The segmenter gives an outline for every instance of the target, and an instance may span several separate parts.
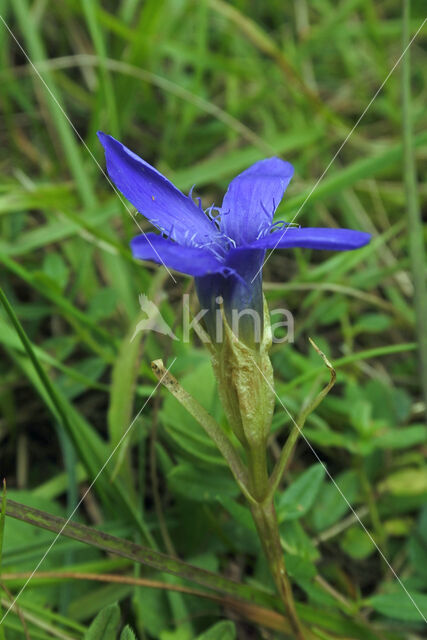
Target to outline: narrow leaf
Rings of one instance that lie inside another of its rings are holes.
[[[100,611],[92,623],[84,637],[84,640],[115,640],[118,627],[120,620],[120,610],[118,604],[112,604]]]

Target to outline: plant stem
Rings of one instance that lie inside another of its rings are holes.
[[[322,358],[330,373],[329,383],[313,398],[308,400],[307,404],[302,410],[286,443],[270,479],[268,477],[266,451],[266,446],[253,446],[247,450],[249,479],[249,488],[256,501],[250,505],[253,518],[278,591],[285,606],[296,640],[302,640],[312,635],[309,631],[304,629],[299,620],[293,596],[292,589],[286,570],[284,555],[281,544],[278,523],[274,505],[274,495],[280,483],[285,468],[306,419],[310,414],[321,402],[335,383],[336,377],[335,370],[325,355],[310,338],[310,343]]]
[[[269,488],[269,480],[267,468],[267,459],[266,455],[267,451],[266,443],[261,443],[248,448],[246,452],[249,476],[249,491],[257,503],[261,503],[264,500]]]
[[[270,494],[270,484],[267,465],[267,442],[254,442],[246,450],[248,466],[249,481],[248,486],[253,498],[249,504],[254,522],[278,592],[285,607],[294,636],[298,640],[304,640],[306,636],[297,614],[291,586],[286,570],[284,555],[281,544],[277,517],[273,500],[274,494]]]
[[[108,554],[113,554],[150,567],[161,573],[169,573],[225,594],[264,606],[274,606],[277,600],[268,593],[251,586],[234,581],[223,576],[197,567],[148,547],[142,546],[132,541],[117,537],[100,530],[24,505],[8,499],[6,506],[6,515],[32,525],[81,542],[104,551]]]
[[[281,546],[277,518],[274,506],[273,501],[269,501],[252,504],[250,506],[253,518],[279,594],[285,606],[289,621],[296,639],[300,640],[304,640],[306,637],[304,630],[298,617],[293,596],[291,584],[287,575],[285,564],[283,551]]]

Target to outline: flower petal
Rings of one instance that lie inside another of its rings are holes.
[[[158,171],[114,138],[102,132],[98,132],[98,136],[104,148],[108,173],[112,181],[121,193],[157,228],[179,242],[190,244],[192,240],[201,244],[219,233],[214,224],[193,201],[190,197],[186,196]]]
[[[292,177],[294,170],[291,164],[275,157],[257,162],[239,175],[231,182],[225,195],[221,210],[221,229],[223,233],[234,240],[238,246],[254,242],[264,230],[269,228],[272,222],[274,214]]]
[[[169,268],[193,276],[204,276],[208,274],[221,273],[229,274],[231,271],[208,250],[189,246],[183,246],[169,239],[153,233],[149,233],[144,235],[139,235],[133,238],[130,244],[133,256],[139,259],[152,261],[159,264],[163,264]]]
[[[284,229],[270,233],[249,244],[250,248],[255,249],[295,248],[298,247],[302,248],[340,251],[358,249],[370,242],[371,234],[365,232],[346,229],[322,228],[306,228],[286,227]]]

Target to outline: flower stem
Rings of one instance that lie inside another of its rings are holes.
[[[296,640],[304,640],[306,637],[298,617],[293,596],[292,589],[286,570],[283,550],[281,544],[277,517],[273,500],[273,496],[270,492],[270,484],[267,465],[267,449],[266,442],[251,442],[246,450],[249,480],[248,486],[253,498],[249,503],[253,519],[278,592],[284,604],[289,621]]]
[[[253,518],[279,594],[285,606],[290,624],[297,640],[305,640],[306,636],[304,630],[298,617],[293,596],[292,589],[286,570],[283,551],[281,546],[277,518],[273,502],[274,501],[270,500],[266,502],[254,503],[250,505]]]
[[[274,505],[274,495],[280,483],[285,468],[306,419],[310,414],[320,403],[334,385],[336,377],[335,370],[327,358],[310,338],[311,344],[322,358],[330,373],[330,382],[316,396],[308,401],[294,425],[293,429],[282,451],[281,456],[269,480],[268,477],[266,451],[266,446],[258,445],[247,448],[249,487],[255,502],[250,503],[251,512],[278,591],[285,606],[296,640],[303,640],[313,636],[311,632],[303,628],[297,614],[290,581],[287,575],[283,551],[281,545],[278,523]]]
[[[247,447],[246,452],[249,477],[249,491],[257,503],[260,503],[264,500],[269,488],[269,480],[267,468],[267,453],[266,442],[262,443],[256,444],[250,447]]]

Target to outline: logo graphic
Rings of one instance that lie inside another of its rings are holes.
[[[168,336],[174,340],[179,340],[162,316],[156,304],[150,300],[145,294],[139,294],[139,302],[141,309],[148,317],[141,320],[137,323],[133,336],[132,336],[131,341],[133,341],[137,334],[143,331],[153,331]]]
[[[157,305],[144,294],[139,294],[139,303],[142,311],[147,317],[138,321],[131,339],[131,343],[139,332],[153,331],[171,338],[176,341],[191,343],[191,331],[196,332],[202,341],[208,341],[210,338],[203,338],[196,328],[198,325],[202,329],[201,320],[209,313],[209,309],[202,309],[193,317],[190,308],[190,297],[189,293],[184,293],[182,300],[182,329],[181,338],[177,337],[161,314]],[[292,314],[289,310],[282,308],[277,308],[270,311],[272,339],[273,343],[277,344],[294,342],[294,319]],[[238,337],[239,329],[239,321],[241,317],[247,315],[252,319],[254,327],[254,335],[259,337],[255,341],[259,342],[262,338],[261,333],[262,322],[255,309],[249,309],[232,310],[232,322],[231,326],[234,334]],[[223,317],[221,312],[218,308],[215,314],[215,341],[220,344],[223,340]],[[216,298],[218,304],[222,303],[222,298]]]

